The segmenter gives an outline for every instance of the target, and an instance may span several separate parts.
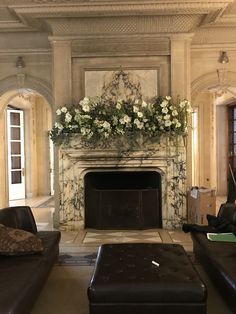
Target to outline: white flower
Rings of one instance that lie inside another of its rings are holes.
[[[84,112],[89,112],[90,110],[90,108],[88,104],[84,104],[83,103],[82,108]]]
[[[103,134],[105,138],[108,138],[109,137],[109,133],[105,132],[103,133],[105,134]]]
[[[60,130],[62,130],[64,128],[62,124],[59,122],[55,122],[55,127],[59,129]]]
[[[165,123],[166,128],[167,127],[171,125],[172,124],[170,120],[166,120]]]
[[[169,100],[171,99],[171,96],[166,96],[166,99]]]
[[[139,110],[139,108],[137,106],[133,106],[133,112],[137,113]]]
[[[178,121],[176,124],[176,128],[177,128],[181,127],[181,123]]]
[[[106,121],[104,121],[102,125],[103,128],[106,129],[110,129],[110,123]]]
[[[162,110],[162,112],[166,114],[167,112],[168,114],[168,108],[164,107]]]
[[[168,103],[168,101],[167,100],[163,100],[161,104],[159,105],[162,107],[166,107]]]
[[[84,97],[84,99],[80,101],[80,103],[83,107],[83,105],[87,105],[91,102],[90,101],[88,97]]]
[[[135,119],[134,121],[134,125],[135,123],[138,129],[142,129],[144,125],[145,124],[138,119]]]
[[[61,108],[61,112],[66,113],[67,112],[67,108],[65,106]]]
[[[116,107],[119,111],[121,108],[121,104],[119,102],[116,104]]]
[[[142,107],[145,108],[147,107],[147,104],[144,100],[142,103]]]
[[[61,115],[61,109],[57,109],[56,112],[57,115]]]
[[[123,125],[124,124],[128,124],[131,120],[131,119],[128,115],[124,115],[123,118],[119,119],[119,122]]]
[[[137,104],[139,104],[139,99],[136,99],[134,103]]]
[[[68,124],[72,119],[72,116],[68,111],[65,116],[65,120]]]
[[[82,135],[85,135],[90,134],[91,131],[89,131],[91,130],[85,127],[82,127],[81,130]]]
[[[122,134],[123,135],[125,133],[123,129],[117,128],[117,130],[116,130],[118,134]]]
[[[177,116],[178,114],[177,110],[173,110],[172,115],[173,116]]]
[[[140,119],[141,118],[143,117],[143,113],[139,111],[138,113],[137,111],[137,115]]]
[[[128,123],[132,120],[131,119],[128,115],[126,115],[122,118],[124,119],[124,123]]]
[[[164,116],[164,120],[169,120],[170,119],[170,115],[168,114]]]

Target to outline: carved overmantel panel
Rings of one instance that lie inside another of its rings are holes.
[[[83,229],[85,220],[84,197],[84,178],[86,173],[93,171],[156,171],[161,174],[161,191],[162,227],[171,229],[180,227],[186,218],[186,201],[185,192],[186,188],[185,184],[186,172],[185,166],[186,160],[186,153],[184,144],[182,138],[178,139],[178,144],[176,141],[172,142],[165,138],[158,143],[146,143],[144,148],[140,142],[140,147],[130,150],[118,151],[116,147],[104,148],[92,148],[86,147],[81,143],[80,138],[75,136],[68,144],[62,146],[60,150],[60,166],[59,175],[60,193],[61,197],[60,202],[60,221],[63,227],[71,229]]]

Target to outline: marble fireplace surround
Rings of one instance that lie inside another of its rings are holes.
[[[88,172],[105,171],[155,171],[161,174],[161,191],[162,224],[163,228],[172,229],[180,227],[183,222],[186,218],[186,206],[185,167],[186,157],[184,145],[178,145],[178,149],[172,142],[166,140],[154,145],[136,148],[131,151],[125,151],[121,154],[116,148],[94,148],[84,147],[76,137],[68,143],[61,146],[59,154],[59,177],[60,193],[61,197],[60,202],[60,221],[61,225],[70,229],[84,229],[85,221],[84,198],[84,177]]]

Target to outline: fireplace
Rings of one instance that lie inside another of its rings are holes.
[[[108,229],[137,229],[158,228],[162,228],[161,193],[161,175],[156,171],[112,171],[106,169],[106,171],[96,171],[87,173],[84,178],[85,196],[85,228]]]
[[[140,147],[124,153],[119,152],[116,147],[101,147],[91,148],[83,145],[78,137],[74,137],[69,144],[61,145],[60,152],[59,184],[60,188],[60,221],[63,227],[73,230],[88,228],[114,229],[159,228],[179,228],[186,221],[185,172],[185,148],[180,142],[176,149],[175,143],[163,141],[157,144],[145,143],[145,147]]]

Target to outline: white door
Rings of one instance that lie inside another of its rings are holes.
[[[7,110],[8,139],[8,167],[9,189],[9,200],[21,199],[25,198],[25,174],[24,163],[25,159],[24,152],[24,133],[23,114],[23,110]]]
[[[49,139],[49,143],[50,157],[50,194],[53,195],[54,195],[54,158],[53,143],[51,139]]]

